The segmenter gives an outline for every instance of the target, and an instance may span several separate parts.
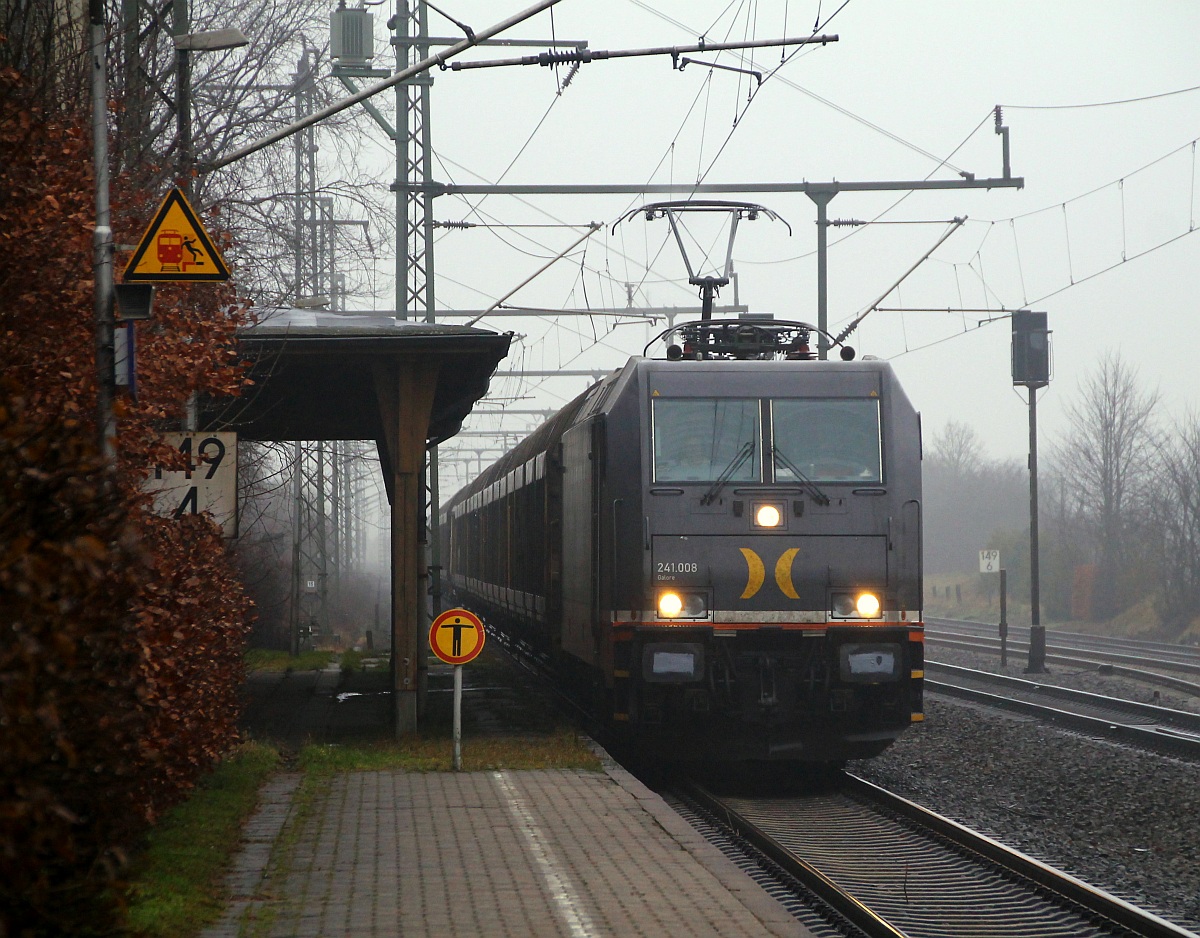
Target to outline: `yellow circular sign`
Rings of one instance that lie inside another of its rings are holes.
[[[429,634],[429,644],[435,655],[444,662],[456,665],[466,663],[474,659],[483,648],[486,636],[483,624],[477,615],[463,608],[453,608],[442,613],[433,620]]]

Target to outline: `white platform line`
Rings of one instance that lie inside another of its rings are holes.
[[[560,914],[568,927],[573,938],[591,938],[599,934],[585,909],[581,898],[561,866],[516,788],[503,771],[496,771],[491,774],[504,797],[508,808],[524,838]]]

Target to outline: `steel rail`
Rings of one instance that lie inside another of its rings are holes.
[[[769,858],[871,938],[908,938],[905,934],[837,884],[834,880],[781,844],[773,837],[735,811],[719,798],[694,782],[683,785],[686,795],[736,832],[756,849]]]
[[[1138,724],[1064,709],[961,685],[932,680],[927,677],[925,681],[926,691],[982,704],[1006,711],[1026,714],[1043,721],[1065,726],[1094,736],[1113,739],[1142,748],[1173,755],[1194,758],[1200,757],[1200,731],[1176,728],[1171,726]]]
[[[1062,656],[1067,653],[1090,655],[1092,663],[1110,663],[1151,667],[1188,674],[1200,674],[1200,662],[1161,658],[1090,648],[1074,648],[1057,644],[1052,644],[1048,641],[1046,645],[1047,658],[1052,652]],[[932,636],[933,641],[959,640],[963,641],[995,643],[998,649],[999,639],[981,635],[942,633],[935,629]],[[1008,642],[1010,652],[1015,651],[1022,652],[1028,648],[1028,643],[1014,640],[1010,638]],[[945,639],[941,635],[948,635]]]
[[[1046,663],[1065,665],[1096,671],[1101,667],[1109,668],[1108,673],[1178,690],[1190,695],[1200,697],[1200,685],[1159,672],[1140,669],[1095,659],[1087,659],[1047,653],[1045,659]],[[1000,655],[999,643],[989,639],[964,636],[957,639],[941,638],[926,631],[926,647],[934,645],[958,650],[987,653],[993,655]],[[1027,645],[1009,642],[1009,654],[1027,654]]]
[[[1107,709],[1200,733],[1200,713],[1173,709],[1156,704],[1104,695],[1034,680],[1026,679],[939,662],[926,660],[925,665],[926,672],[932,671],[1076,703],[1082,706],[1100,709]]]
[[[846,773],[850,790],[861,797],[870,799],[922,827],[934,831],[954,843],[1012,872],[1024,877],[1082,907],[1146,938],[1200,938],[1194,933],[1071,875],[1056,869],[1019,851],[856,776]]]
[[[1078,651],[1095,648],[1100,650],[1119,649],[1138,655],[1163,655],[1200,666],[1200,646],[1128,638],[1120,636],[1106,636],[1055,629],[1050,634],[1063,647]],[[948,630],[961,631],[986,637],[996,635],[997,624],[965,620],[930,618],[925,623],[935,631]],[[1019,634],[1028,635],[1029,626],[1016,626],[1009,624],[1009,637]]]
[[[982,864],[985,870],[979,882],[995,884],[995,868],[1014,878],[1018,896],[1023,884],[1033,905],[1044,904],[1044,912],[1034,910],[1023,912],[1044,926],[1046,917],[1056,917],[1055,929],[1043,933],[1062,934],[1074,920],[1080,930],[1071,934],[1133,934],[1147,938],[1200,938],[1194,933],[977,832],[848,773],[840,781],[840,793],[864,809],[892,819],[917,836],[942,843],[971,866]],[[971,920],[960,932],[949,922],[931,924],[930,915],[937,915],[936,909],[918,904],[914,922],[891,921],[842,886],[830,875],[783,843],[789,836],[786,830],[769,831],[734,805],[693,782],[686,785],[686,796],[702,806],[711,816],[727,826],[870,936],[906,936],[936,929],[939,935],[982,934],[983,922]],[[778,797],[761,801],[763,813],[778,809]],[[1020,925],[1006,918],[1004,934],[1015,934]],[[828,853],[840,856],[842,849],[835,841],[828,845]],[[1031,921],[1025,934],[1038,934],[1037,926]],[[948,905],[955,900],[949,895],[942,897]],[[753,812],[757,799],[748,799]]]

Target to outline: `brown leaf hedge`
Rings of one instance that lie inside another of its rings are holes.
[[[165,286],[156,295],[154,322],[139,325],[139,399],[118,402],[118,465],[106,468],[95,452],[95,367],[91,241],[94,211],[88,115],[43,109],[15,71],[0,68],[0,410],[0,936],[113,934],[120,928],[117,885],[125,856],[143,832],[236,742],[237,694],[252,607],[238,579],[227,544],[207,517],[170,520],[152,515],[140,482],[163,454],[160,432],[176,428],[189,394],[230,395],[245,383],[233,336],[246,315],[230,289],[219,285]],[[139,192],[136,177],[115,178],[112,199],[116,243],[135,243],[163,193]]]

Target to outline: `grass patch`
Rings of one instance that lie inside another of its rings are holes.
[[[452,767],[453,741],[445,738],[425,738],[414,736],[403,740],[361,745],[308,745],[300,752],[299,765],[307,773],[326,775],[352,771],[398,770],[418,772],[450,771]],[[574,768],[595,771],[601,771],[602,763],[580,737],[569,731],[543,737],[482,737],[462,740],[462,770]]]
[[[363,655],[355,649],[348,649],[340,654],[340,665],[342,672],[349,673],[363,670]]]
[[[219,917],[224,907],[223,876],[239,844],[243,825],[256,806],[258,790],[280,761],[276,750],[258,743],[246,743],[207,776],[188,800],[171,810],[150,833],[146,850],[134,863],[129,890],[129,923],[132,933],[151,938],[178,938],[196,934]]]
[[[327,651],[311,651],[305,652],[294,658],[288,652],[264,649],[250,649],[244,654],[247,670],[280,672],[290,670],[297,671],[322,670],[334,659],[335,653]]]

